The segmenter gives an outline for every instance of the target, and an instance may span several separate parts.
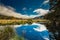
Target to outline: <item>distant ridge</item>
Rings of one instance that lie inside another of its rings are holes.
[[[12,16],[10,16],[0,15],[0,19],[23,19],[21,18],[16,18]]]

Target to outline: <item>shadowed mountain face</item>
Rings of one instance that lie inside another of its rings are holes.
[[[10,16],[0,15],[0,19],[23,19],[21,18],[17,18]]]

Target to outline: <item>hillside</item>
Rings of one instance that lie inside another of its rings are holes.
[[[10,16],[8,16],[0,15],[0,19],[23,19],[21,18],[17,18]]]

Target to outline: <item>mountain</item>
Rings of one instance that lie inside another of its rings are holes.
[[[0,15],[0,19],[23,19],[21,18],[17,18],[10,16]]]
[[[43,19],[43,16],[39,16],[34,18],[32,19]]]

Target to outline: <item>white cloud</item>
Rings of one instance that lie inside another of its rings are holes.
[[[36,23],[32,23],[31,25],[38,25],[38,27],[36,28],[32,28],[36,31],[41,32],[47,30],[47,29],[45,25]],[[20,27],[23,26],[23,25],[14,25],[14,28]],[[25,26],[29,26],[29,24],[24,24],[24,27]]]
[[[34,12],[38,13],[39,16],[43,16],[49,12],[49,10],[41,9],[42,8],[38,9],[37,9],[32,12]]]
[[[29,8],[29,10],[32,10],[32,8]]]
[[[27,10],[27,8],[25,7],[21,10]]]
[[[49,3],[49,0],[45,0],[40,6],[41,7],[46,4]]]
[[[36,23],[34,24],[40,26],[36,28],[32,28],[35,30],[41,32],[47,30],[45,25],[41,24],[36,24]]]
[[[42,3],[45,4],[49,2],[49,0],[46,0]]]
[[[38,25],[38,27],[36,28],[32,28],[36,31],[41,32],[46,30],[47,31],[48,31],[45,25],[36,23],[32,23],[31,25]],[[15,25],[14,28],[20,27],[23,26],[29,26],[29,24],[25,24],[23,25]]]
[[[21,27],[23,25],[12,25],[14,28]]]
[[[27,16],[29,15],[23,15],[20,13],[15,12],[15,9],[9,6],[8,7],[1,5],[0,6],[0,15],[11,16],[18,18],[26,18],[24,19],[33,18],[37,16],[38,15],[33,15]],[[24,7],[24,9],[25,9],[25,8]]]
[[[33,29],[39,32],[41,32],[47,30],[46,26],[42,24],[34,23],[31,25],[38,25],[40,27],[34,28]]]
[[[18,25],[14,25],[14,28],[25,26],[26,26],[30,25],[26,23],[27,24],[22,25],[24,24]]]
[[[51,40],[48,38],[43,38],[46,40]]]
[[[23,15],[20,13],[15,12],[15,9],[9,6],[6,6],[0,5],[0,15],[10,16],[18,18],[26,18],[24,19],[34,18],[40,16],[47,14],[49,10],[39,9],[34,10],[33,12],[39,13],[36,15],[29,15],[31,16],[27,15]]]

